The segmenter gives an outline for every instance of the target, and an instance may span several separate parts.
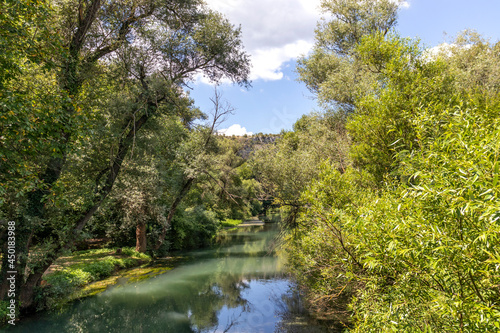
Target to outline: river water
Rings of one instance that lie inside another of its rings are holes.
[[[148,280],[135,283],[127,283],[113,287],[98,295],[76,302],[59,313],[45,313],[23,319],[14,327],[9,327],[8,332],[90,332],[170,332],[174,333],[193,332],[215,332],[262,333],[281,332],[300,333],[327,332],[309,322],[304,315],[299,296],[284,273],[283,261],[270,249],[275,240],[278,228],[274,225],[240,227],[221,236],[220,245],[206,250],[188,252],[182,255],[182,261],[176,268]]]

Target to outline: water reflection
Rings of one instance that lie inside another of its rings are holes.
[[[173,270],[144,282],[116,286],[99,295],[76,303],[62,313],[54,314],[45,314],[24,320],[9,331],[36,332],[197,332],[274,332],[280,320],[279,312],[286,307],[286,300],[290,295],[290,282],[283,277],[283,267],[281,261],[269,249],[277,229],[272,226],[243,228],[220,237],[221,246],[208,250],[189,252],[186,256],[186,262]]]

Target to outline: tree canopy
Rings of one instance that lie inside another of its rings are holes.
[[[2,29],[0,46],[7,51],[0,57],[2,105],[0,155],[1,160],[1,220],[16,221],[18,259],[16,263],[19,304],[24,310],[34,306],[35,291],[45,270],[80,238],[88,223],[112,193],[117,181],[128,194],[128,216],[147,210],[149,217],[159,216],[166,205],[164,193],[171,183],[165,178],[165,187],[144,187],[149,181],[152,186],[156,177],[168,177],[168,165],[179,159],[183,142],[197,136],[193,121],[203,116],[184,89],[198,75],[204,75],[214,83],[227,79],[248,87],[249,61],[241,42],[241,31],[220,14],[209,9],[202,1],[152,0],[108,1],[95,0],[83,1],[11,1],[0,10]],[[2,275],[1,298],[6,297],[6,281]],[[131,193],[140,193],[148,199],[135,198]],[[8,263],[5,255],[2,268]],[[33,250],[42,255],[32,256]],[[189,169],[179,172],[189,174]]]
[[[322,6],[330,15],[318,25],[313,53],[299,60],[298,69],[300,79],[317,95],[324,115],[303,117],[269,152],[267,160],[280,170],[264,169],[263,185],[268,181],[277,197],[287,194],[301,207],[286,237],[284,251],[290,268],[307,295],[308,306],[320,318],[329,319],[353,332],[424,332],[439,331],[482,332],[498,330],[499,315],[498,292],[498,214],[499,200],[498,163],[499,109],[498,43],[491,43],[474,32],[465,31],[438,52],[424,48],[418,41],[400,37],[395,29],[398,2],[375,1],[323,1]],[[325,134],[316,135],[324,125],[324,118],[337,124],[327,137],[326,154],[320,152]],[[340,150],[330,145],[339,140],[344,143]]]

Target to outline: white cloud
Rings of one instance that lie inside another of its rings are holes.
[[[246,51],[250,54],[253,67],[250,76],[251,80],[279,80],[283,78],[282,65],[286,62],[308,53],[311,49],[314,43],[315,28],[322,15],[320,9],[321,0],[251,0],[208,0],[208,4],[211,8],[224,14],[233,24],[242,28],[242,38]],[[390,0],[401,3],[401,8],[406,8],[410,6],[409,0]],[[201,82],[208,83],[207,79],[202,79]]]
[[[423,52],[423,58],[427,61],[431,61],[435,60],[440,57],[446,58],[452,56],[456,52],[462,50],[471,48],[473,46],[470,44],[461,45],[453,43],[451,44],[445,42],[434,47],[427,49]]]
[[[253,68],[251,74],[251,80],[261,79],[268,80],[279,80],[283,78],[283,73],[281,70],[282,64],[301,55],[305,54],[310,50],[313,45],[312,43],[304,40],[299,40],[297,41],[283,46],[270,48],[264,48],[255,50],[252,59],[251,58]]]
[[[405,9],[410,7],[410,5],[409,1],[401,0],[389,0],[394,3],[399,3],[400,7],[401,8],[405,8]]]
[[[252,132],[247,132],[246,128],[238,124],[235,124],[226,129],[222,129],[217,131],[220,135],[221,134],[228,136],[234,135],[238,136],[242,136],[246,134],[248,135],[252,135],[254,133]]]
[[[423,54],[424,59],[429,60],[435,60],[437,57],[442,56],[447,57],[451,55],[451,49],[453,46],[452,44],[444,43],[441,44],[436,46],[425,50]]]
[[[321,0],[255,0],[251,1],[241,0],[208,0],[210,7],[224,14],[235,25],[241,25],[243,43],[251,58],[252,64],[251,79],[278,80],[283,79],[282,64],[308,52],[314,44],[314,31],[320,16],[319,5]]]
[[[402,9],[403,8],[408,8],[410,7],[410,3],[407,1],[402,1],[400,5]]]

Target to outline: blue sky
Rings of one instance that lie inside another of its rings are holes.
[[[308,53],[314,42],[314,30],[321,15],[318,9],[320,0],[206,0],[209,6],[225,14],[234,25],[241,25],[244,45],[252,60],[252,88],[247,90],[237,86],[225,84],[218,88],[223,98],[235,108],[234,114],[218,127],[222,130],[230,128],[228,134],[262,133],[278,133],[283,129],[290,129],[295,121],[302,115],[318,109],[314,97],[298,79],[295,70],[297,56]],[[433,47],[445,42],[450,42],[455,35],[465,29],[473,29],[493,42],[500,40],[500,25],[498,17],[500,10],[500,0],[407,0],[400,10],[397,29],[401,36],[419,38],[426,47]],[[191,85],[193,89],[190,93],[195,100],[195,104],[208,113],[212,107],[210,98],[214,93],[214,87],[202,79]]]

